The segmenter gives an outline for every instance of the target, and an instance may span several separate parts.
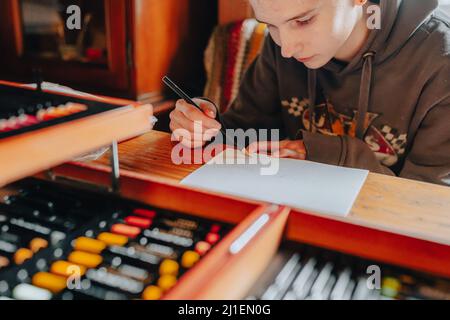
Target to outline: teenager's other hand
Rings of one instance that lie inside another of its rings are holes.
[[[170,115],[170,128],[172,132],[172,140],[181,142],[185,146],[191,148],[200,148],[210,141],[220,132],[221,124],[215,120],[217,110],[213,103],[200,99],[192,99],[201,107],[202,111],[198,110],[195,106],[189,104],[184,100],[179,100],[177,101],[175,110]]]
[[[279,142],[261,141],[252,143],[246,148],[246,152],[250,154],[257,153],[262,154],[266,154],[272,157],[277,158],[288,158],[302,160],[306,160],[306,149],[304,144],[302,140],[284,140]]]

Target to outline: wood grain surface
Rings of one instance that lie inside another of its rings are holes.
[[[367,226],[445,244],[450,244],[450,188],[416,181],[370,173],[368,178],[359,195],[349,216],[343,220],[352,223]],[[121,166],[122,169],[178,183],[201,165],[174,165],[171,159],[171,154],[174,144],[170,138],[170,134],[154,131],[137,138],[123,143],[119,146]],[[106,155],[93,164],[108,165],[108,156]]]

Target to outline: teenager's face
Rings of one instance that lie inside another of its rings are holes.
[[[361,7],[356,5],[354,0],[250,0],[258,20],[268,24],[269,30],[273,39],[282,49],[282,55],[286,58],[294,58],[303,63],[309,68],[314,69],[320,68],[326,64],[340,52],[356,26],[361,16]]]

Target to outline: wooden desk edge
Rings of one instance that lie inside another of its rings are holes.
[[[450,245],[450,209],[446,211],[446,206],[450,207],[450,188],[423,182],[382,175],[374,173],[370,173],[362,190],[351,211],[350,215],[344,218],[345,222],[413,237],[433,242]],[[143,176],[147,176],[158,181],[174,183],[178,183],[191,172],[200,166],[179,166],[170,163],[170,151],[173,145],[169,133],[153,131],[150,133],[121,145],[122,170],[131,171]],[[421,199],[411,196],[409,189],[418,192],[426,192],[426,196]],[[96,162],[98,164],[106,164],[106,158]],[[386,205],[380,206],[380,201]],[[428,213],[437,215],[433,217]],[[333,219],[341,219],[334,217],[329,217]],[[140,164],[145,161],[145,165]],[[167,171],[171,171],[169,175]],[[421,218],[424,222],[420,222]]]

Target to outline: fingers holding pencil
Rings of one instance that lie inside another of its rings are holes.
[[[216,114],[216,107],[211,102],[200,99],[193,99],[197,105],[201,108],[201,110],[183,100],[179,100],[177,101],[175,110],[170,115],[170,128],[173,133],[174,140],[179,141],[188,147],[195,148],[204,146],[204,145],[218,134],[222,128],[220,123],[215,120]]]

